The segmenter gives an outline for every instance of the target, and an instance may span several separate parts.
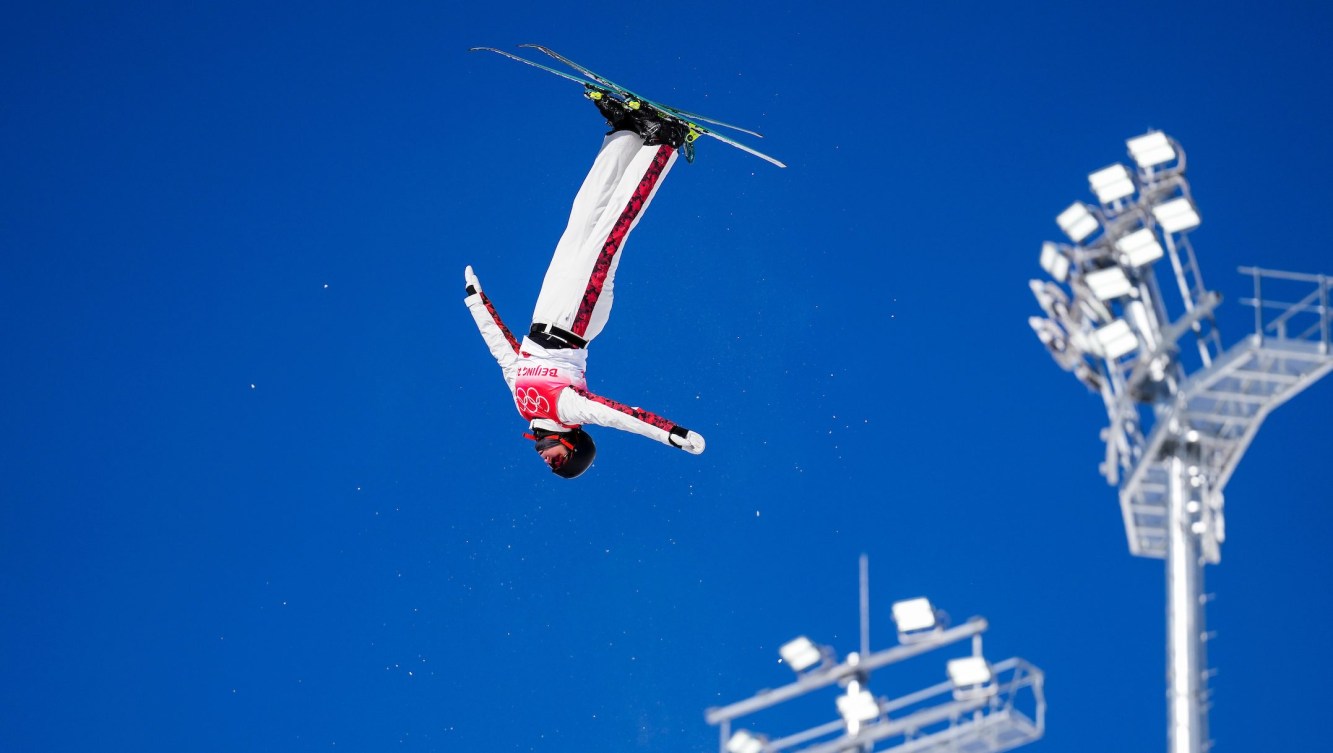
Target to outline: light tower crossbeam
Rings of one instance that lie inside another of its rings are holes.
[[[947,614],[937,610],[924,596],[896,602],[891,606],[899,644],[876,652],[870,651],[868,561],[861,558],[861,648],[838,663],[833,649],[800,636],[780,646],[779,655],[798,676],[797,681],[738,702],[705,710],[707,723],[719,726],[719,753],[889,753],[912,753],[930,751],[958,753],[998,753],[1041,738],[1045,729],[1044,673],[1017,656],[991,665],[982,651],[982,635],[989,625],[977,616],[958,626],[949,628]],[[869,688],[877,684],[872,672],[970,639],[970,653],[960,656],[956,647],[942,669],[949,680],[891,698],[875,696]],[[841,718],[774,738],[745,728],[732,730],[735,722],[767,711],[766,720],[788,725],[805,714],[793,715],[790,708],[768,710],[833,685],[841,689],[833,705]]]
[[[748,699],[717,708],[710,708],[705,713],[706,721],[711,725],[750,714],[803,695],[811,691],[836,684],[861,672],[869,672],[974,636],[985,631],[988,626],[985,619],[973,618],[964,624],[944,631],[919,642],[898,646],[871,654],[854,664],[845,662],[806,674],[793,683],[760,693]]]

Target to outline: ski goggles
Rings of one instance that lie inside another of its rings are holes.
[[[553,447],[563,445],[569,452],[565,454],[547,461],[552,469],[557,469],[565,463],[575,450],[574,444],[558,433],[550,433],[539,437],[530,433],[524,433],[524,438],[535,441],[535,449],[539,454]]]

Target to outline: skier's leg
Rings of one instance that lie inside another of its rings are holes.
[[[534,325],[545,325],[569,332],[586,342],[595,338],[607,321],[613,298],[613,280],[625,240],[636,225],[677,157],[675,149],[668,145],[644,146],[642,137],[631,131],[620,130],[609,135],[575,199],[569,223],[557,246],[543,283],[533,315]]]
[[[588,244],[594,235],[599,221],[608,210],[613,193],[624,177],[633,159],[642,145],[642,139],[630,130],[617,130],[606,136],[593,164],[574,198],[567,225],[558,243],[550,265],[550,270],[568,265],[569,257]]]

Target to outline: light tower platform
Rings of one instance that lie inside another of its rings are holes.
[[[1121,487],[1120,500],[1129,549],[1136,556],[1164,559],[1167,554],[1171,448],[1166,445],[1186,435],[1197,439],[1197,465],[1191,467],[1191,495],[1197,503],[1192,524],[1201,538],[1201,555],[1211,564],[1220,562],[1220,544],[1225,538],[1222,491],[1263,422],[1272,411],[1333,370],[1333,353],[1330,349],[1330,277],[1242,267],[1255,281],[1255,296],[1240,302],[1254,307],[1256,331],[1229,349],[1209,366],[1193,374],[1181,385],[1174,403],[1166,407],[1143,446],[1133,450],[1139,459]],[[1314,287],[1301,299],[1292,303],[1262,299],[1261,295],[1267,283],[1278,281]]]

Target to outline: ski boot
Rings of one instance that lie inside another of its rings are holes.
[[[692,163],[694,158],[694,143],[700,133],[688,122],[648,107],[642,107],[635,110],[634,117],[638,132],[644,137],[645,145],[652,146],[666,144],[680,151],[688,163]]]
[[[599,111],[611,127],[613,132],[621,130],[628,130],[637,131],[633,118],[633,112],[627,104],[612,96],[606,91],[587,85],[584,96],[594,102]]]
[[[612,128],[612,132],[620,130],[631,130],[643,137],[646,146],[657,146],[665,144],[680,150],[688,162],[692,162],[694,157],[694,142],[700,134],[691,124],[647,106],[636,100],[620,101],[608,92],[589,85],[585,92],[585,97],[593,101]]]
[[[667,144],[674,148],[682,148],[691,129],[683,122],[646,107],[635,108],[633,118],[638,132],[644,139],[645,145],[652,146]]]

